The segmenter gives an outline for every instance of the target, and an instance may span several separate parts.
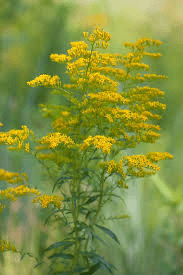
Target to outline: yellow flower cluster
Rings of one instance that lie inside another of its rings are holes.
[[[54,130],[55,130],[59,131],[67,128],[67,124],[66,119],[65,121],[62,117],[57,119],[53,122],[53,126]]]
[[[140,39],[135,43],[124,42],[124,46],[126,47],[137,48],[138,50],[142,50],[146,47],[144,46],[150,46],[154,45],[158,46],[162,44],[162,42],[161,41],[147,38],[144,38]]]
[[[38,196],[38,197],[32,200],[32,204],[33,203],[41,202],[39,203],[44,207],[42,208],[47,208],[49,204],[53,203],[57,208],[62,209],[63,207],[63,198],[64,200],[63,196],[55,195],[49,195],[45,194],[45,195]]]
[[[7,182],[12,184],[15,183],[19,182],[23,182],[23,178],[20,176],[23,176],[26,180],[27,181],[28,181],[28,177],[26,173],[18,174],[20,173],[11,172],[3,170],[5,169],[0,169],[0,180],[7,181]]]
[[[126,178],[126,175],[123,168],[123,159],[119,159],[121,160],[119,162],[115,162],[115,160],[108,161],[107,159],[106,163],[108,175],[109,174],[113,173],[111,172],[116,172],[120,174],[120,176],[121,174],[123,178]]]
[[[30,149],[29,144],[30,143],[26,143],[25,146],[25,151],[28,152],[29,152]]]
[[[142,76],[146,79],[150,80],[163,79],[168,79],[168,77],[163,75],[149,74],[145,74]]]
[[[57,54],[51,54],[50,57],[51,60],[58,63],[62,63],[67,61],[68,59],[68,57],[66,55],[62,54],[61,55]]]
[[[89,93],[88,96],[92,99],[96,99],[98,101],[112,102],[115,103],[120,102],[125,105],[126,104],[128,104],[129,100],[124,98],[125,97],[122,97],[119,93],[111,91],[105,91],[103,92],[93,93]]]
[[[114,122],[114,121],[110,114],[106,114],[105,116],[111,124],[112,123]]]
[[[156,138],[157,140],[160,136],[161,135],[153,131],[150,130],[148,131],[142,136],[142,140],[143,142],[154,143],[156,140]]]
[[[158,162],[160,160],[164,160],[168,158],[168,159],[172,159],[173,157],[172,155],[167,152],[148,152],[150,153],[146,154],[146,157],[151,161]]]
[[[4,240],[0,240],[0,250],[3,252],[7,250],[12,250],[10,251],[16,252],[17,251],[15,246],[10,244],[11,243]]]
[[[140,80],[138,81],[143,82],[147,80],[151,80],[150,81],[158,79],[168,79],[168,77],[164,75],[150,74],[146,74],[142,75],[139,73],[137,73],[136,76],[132,76],[130,77],[134,80]]]
[[[33,134],[33,132],[27,128],[27,126],[23,125],[25,126],[21,126],[22,130],[15,130],[13,129],[8,132],[0,132],[0,144],[2,143],[9,145],[16,145],[17,143],[17,147],[8,147],[9,150],[14,150],[18,149],[18,150],[22,148],[23,144],[24,141],[28,139],[30,134],[34,135]],[[29,149],[29,145],[28,142],[26,146],[25,144],[25,149],[28,153]]]
[[[27,86],[28,85],[32,87],[40,86],[49,87],[59,87],[61,86],[61,82],[59,76],[56,75],[52,77],[51,76],[46,74],[43,74],[39,76],[32,80],[27,82]]]
[[[155,53],[143,52],[143,55],[155,58],[158,58],[162,56],[160,53]]]
[[[100,47],[101,44],[104,49],[108,47],[108,41],[112,40],[111,39],[111,35],[107,32],[103,32],[105,31],[102,29],[100,30],[98,26],[97,26],[94,30],[92,34],[88,35],[90,34],[87,32],[83,32],[83,34],[84,38],[85,38],[89,41],[93,43],[98,42],[96,45],[98,47]],[[104,42],[106,43],[101,43],[101,41],[100,40],[106,41]]]
[[[62,143],[64,143],[68,148],[73,147],[71,146],[75,144],[73,140],[68,136],[64,134],[61,134],[58,132],[55,133],[51,133],[44,137],[42,137],[42,139],[40,141],[41,144],[49,144],[49,147],[54,149],[57,146]]]
[[[142,155],[134,155],[132,156],[126,156],[125,155],[124,160],[128,160],[127,161],[128,170],[127,170],[129,174],[136,176],[142,177],[146,175],[149,175],[154,174],[161,169],[160,168],[160,167],[150,162],[150,161],[146,156]],[[146,168],[151,169],[150,171],[143,169]],[[137,168],[137,172],[136,170]]]
[[[115,77],[117,79],[115,80],[123,81],[124,79],[128,79],[127,72],[125,70],[117,68],[105,67],[99,67],[94,69],[97,71],[102,72],[103,72],[103,73],[111,75]]]
[[[90,136],[86,139],[85,139],[83,143],[80,147],[81,150],[84,150],[88,148],[92,144],[98,149],[102,149],[103,152],[107,154],[111,153],[110,152],[110,151],[112,144],[116,143],[115,139],[114,139],[110,137],[108,137],[97,135],[98,136],[93,136],[95,137]]]
[[[64,117],[68,117],[70,114],[70,112],[66,111],[62,111],[61,113]]]
[[[83,67],[86,70],[87,65],[89,61],[87,58],[79,57],[81,58],[79,58],[75,61],[71,63],[72,62],[67,62],[67,67],[66,67],[69,72],[70,76],[71,74],[73,75],[79,72],[79,69]]]
[[[150,67],[149,66],[149,65],[141,63],[137,63],[133,62],[129,63],[126,62],[125,67],[129,69],[130,68],[145,69],[147,71],[148,71]]]
[[[38,159],[48,159],[52,160],[55,159],[55,154],[53,153],[47,153],[49,154],[43,153],[39,153],[37,156]]]
[[[0,121],[0,127],[4,126],[3,125]]]
[[[133,88],[126,92],[122,92],[121,94],[129,99],[131,103],[133,103],[137,101],[146,101],[146,102],[150,100],[151,99],[159,97],[163,97],[165,93],[157,88],[154,88],[147,86],[142,87],[136,86],[136,88]]]
[[[129,110],[123,110],[119,108],[109,108],[109,110],[113,115],[116,118],[120,118],[124,122],[129,120],[140,121],[145,121],[147,120],[147,116],[139,114],[135,112],[133,112]]]
[[[22,185],[18,186],[14,188],[8,188],[4,190],[0,190],[0,196],[1,198],[5,198],[9,199],[13,201],[16,201],[16,197],[21,196],[22,196],[29,193],[33,194],[40,195],[40,192],[36,189],[27,187],[26,185]]]
[[[153,109],[157,109],[155,108],[165,110],[166,108],[166,104],[163,104],[157,101],[151,102],[152,101],[149,101],[145,103],[147,104],[149,108]]]
[[[100,53],[98,54],[99,58],[99,61],[102,66],[103,66],[109,65],[116,66],[119,61],[120,59],[121,61],[122,55],[123,54],[112,54],[104,53]]]
[[[73,57],[74,58],[82,56],[85,56],[87,53],[88,44],[83,41],[75,41],[77,42],[72,42],[70,43],[72,47],[70,50],[67,50],[68,54],[70,58],[70,61]]]
[[[100,84],[102,86],[100,87],[104,90],[105,90],[109,87],[110,88],[116,88],[116,90],[119,84],[117,81],[114,81],[110,78],[97,72],[95,73],[93,73],[89,74],[87,83],[91,85],[92,83],[92,87],[96,88],[97,86],[98,88]]]

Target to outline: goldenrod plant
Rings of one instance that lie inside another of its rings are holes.
[[[107,261],[99,254],[96,243],[106,244],[101,238],[100,232],[109,236],[119,245],[120,243],[115,233],[105,226],[105,215],[101,215],[102,209],[114,196],[120,198],[125,190],[129,188],[131,179],[153,175],[161,169],[157,164],[159,160],[172,159],[172,155],[167,152],[150,152],[146,154],[131,155],[129,148],[134,148],[140,143],[155,143],[160,136],[158,122],[161,118],[161,113],[166,109],[166,105],[158,101],[165,93],[156,87],[152,87],[152,82],[156,80],[167,79],[167,76],[148,73],[150,66],[142,62],[144,58],[159,58],[161,54],[153,51],[153,47],[158,47],[163,43],[158,40],[146,38],[140,39],[135,43],[124,42],[126,50],[125,54],[111,54],[103,53],[107,48],[112,35],[97,26],[92,33],[83,32],[84,41],[71,42],[71,47],[66,54],[51,54],[50,59],[54,62],[65,64],[67,73],[70,77],[70,83],[63,84],[59,76],[43,74],[26,83],[32,87],[41,86],[50,88],[53,95],[57,94],[65,97],[65,103],[60,105],[46,104],[40,104],[44,118],[50,118],[52,125],[52,131],[38,140],[35,135],[26,125],[22,126],[22,130],[11,130],[7,132],[0,132],[0,143],[7,145],[9,150],[24,150],[26,154],[32,154],[44,167],[49,167],[49,175],[56,175],[57,179],[52,189],[52,195],[44,194],[38,190],[29,186],[28,175],[0,170],[0,179],[14,186],[0,191],[2,211],[8,200],[15,201],[17,197],[30,194],[34,196],[32,203],[38,203],[44,208],[53,207],[52,215],[47,218],[46,223],[52,222],[53,217],[64,226],[70,227],[64,239],[56,240],[43,249],[40,259],[35,256],[36,263],[35,268],[40,268],[44,265],[48,265],[48,274],[92,274],[99,270],[101,275],[104,270],[112,275],[116,267]],[[17,253],[25,254],[2,239],[1,252],[11,249]],[[113,192],[119,188],[119,197]],[[115,218],[121,218],[128,217],[124,215]],[[29,256],[33,257],[29,252]]]

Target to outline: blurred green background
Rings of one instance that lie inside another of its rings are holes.
[[[183,274],[183,221],[182,217],[183,205],[182,171],[183,155],[183,129],[182,125],[183,117],[182,75],[183,71],[183,2],[179,0],[137,0],[90,1],[32,0],[1,0],[0,8],[0,120],[4,125],[1,130],[7,131],[13,128],[18,129],[25,124],[35,132],[40,137],[49,130],[51,126],[49,120],[42,118],[38,105],[41,103],[54,102],[53,96],[51,96],[48,89],[27,87],[26,82],[43,73],[54,75],[59,74],[63,82],[67,82],[68,77],[64,75],[64,66],[51,62],[49,58],[50,53],[65,53],[70,46],[70,41],[82,40],[82,32],[93,26],[100,25],[113,36],[108,52],[120,53],[124,41],[135,42],[138,38],[147,37],[162,40],[163,44],[158,51],[163,55],[161,59],[151,62],[153,71],[158,74],[165,74],[169,77],[168,81],[159,81],[156,86],[165,91],[165,98],[163,103],[167,104],[167,109],[160,123],[162,136],[156,144],[141,144],[133,151],[137,153],[144,153],[153,151],[168,152],[174,155],[174,159],[160,162],[161,170],[157,175],[132,182],[125,194],[126,209],[116,200],[103,210],[108,216],[127,213],[132,217],[120,221],[110,221],[106,224],[115,232],[122,245],[118,246],[109,239],[109,249],[101,248],[101,254],[118,268],[116,275],[146,274],[150,275],[169,274]],[[3,211],[0,218],[0,238],[10,240],[20,249],[34,253],[48,239],[47,232],[48,228],[43,226],[44,211],[40,210],[26,197],[12,204]],[[41,174],[41,168],[35,160],[27,155],[14,152],[7,152],[6,148],[0,146],[0,167],[9,171],[26,172],[29,176],[31,186],[36,187],[45,192],[51,192],[48,184]],[[33,270],[35,261],[27,256],[20,262],[20,256],[9,252],[0,253],[0,274],[4,275],[39,274],[39,269]],[[61,239],[58,231],[53,226],[49,243]]]

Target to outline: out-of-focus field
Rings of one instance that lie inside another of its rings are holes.
[[[182,231],[183,223],[182,215],[183,207],[182,167],[183,159],[183,93],[182,89],[183,85],[182,69],[183,59],[183,2],[170,0],[154,1],[146,0],[114,1],[96,1],[22,0],[2,0],[0,4],[0,61],[1,65],[0,82],[0,120],[4,125],[3,130],[20,129],[21,125],[26,125],[34,131],[38,136],[43,136],[51,127],[49,120],[42,118],[38,104],[48,102],[53,103],[63,99],[53,98],[48,89],[27,87],[26,82],[43,73],[60,75],[63,84],[69,80],[68,76],[64,74],[64,66],[51,62],[48,56],[52,53],[66,53],[71,41],[82,40],[82,31],[87,31],[89,27],[99,25],[112,35],[112,40],[108,52],[119,53],[123,50],[122,43],[126,41],[133,42],[142,37],[147,37],[161,40],[163,44],[158,51],[163,55],[159,60],[153,60],[151,64],[154,73],[168,75],[168,81],[157,81],[157,87],[165,91],[165,98],[163,103],[167,104],[167,108],[160,123],[162,137],[154,144],[141,144],[133,151],[140,154],[153,151],[168,152],[174,155],[174,159],[160,162],[161,170],[157,175],[132,182],[125,194],[126,208],[116,200],[103,210],[108,215],[128,213],[132,218],[119,221],[109,221],[107,225],[115,232],[121,242],[121,246],[117,246],[108,238],[109,249],[100,250],[107,260],[114,264],[119,270],[114,275],[158,274],[183,274],[183,235]],[[0,238],[13,242],[17,248],[34,254],[45,242],[49,244],[62,238],[61,233],[54,227],[44,227],[45,210],[31,204],[31,199],[25,197],[10,205],[2,213],[0,217]],[[11,171],[28,173],[32,187],[38,187],[41,191],[51,193],[51,184],[41,173],[41,166],[31,157],[21,153],[7,151],[5,147],[0,146],[0,168]],[[0,253],[0,275],[41,274],[38,269],[33,270],[34,260],[27,256],[20,262],[20,256],[13,252]],[[51,232],[48,240],[47,231]]]

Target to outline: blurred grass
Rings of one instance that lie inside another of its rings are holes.
[[[65,53],[71,41],[80,40],[82,36],[82,31],[86,31],[95,25],[99,24],[112,34],[111,52],[120,52],[124,41],[134,41],[141,37],[151,37],[163,41],[160,51],[163,55],[159,61],[152,62],[153,70],[157,73],[168,74],[170,80],[158,82],[158,87],[165,91],[165,99],[163,103],[167,103],[167,109],[160,124],[162,137],[157,144],[140,144],[135,152],[166,151],[174,155],[174,160],[161,162],[161,170],[156,177],[146,178],[130,185],[126,193],[127,211],[131,214],[131,218],[120,221],[109,221],[106,226],[115,232],[121,242],[120,248],[107,238],[110,249],[101,248],[101,252],[107,259],[118,267],[119,271],[115,272],[116,275],[146,274],[150,275],[161,274],[182,274],[183,259],[182,204],[176,205],[168,202],[160,189],[163,183],[182,199],[182,172],[183,155],[182,104],[183,99],[182,95],[183,29],[183,19],[178,11],[182,9],[181,2],[164,1],[155,8],[151,7],[152,1],[143,1],[139,1],[138,10],[120,2],[114,1],[112,10],[109,2],[105,5],[100,1],[88,4],[78,4],[74,1],[54,1],[50,0],[34,1],[2,0],[0,4],[0,60],[1,64],[0,85],[0,97],[1,101],[0,120],[5,126],[1,129],[6,131],[12,128],[19,128],[24,123],[37,134],[42,135],[48,131],[50,127],[49,120],[42,119],[37,104],[53,100],[47,88],[28,88],[25,82],[42,73],[59,74],[63,82],[69,80],[64,74],[63,67],[49,60],[50,53]],[[11,205],[1,214],[0,231],[0,237],[4,238],[6,234],[10,241],[14,240],[18,248],[23,248],[27,251],[37,251],[46,242],[51,242],[61,238],[59,230],[52,230],[48,240],[47,230],[43,228],[44,213],[31,204],[31,200],[25,199]],[[45,186],[40,172],[41,168],[32,158],[15,152],[8,152],[1,145],[0,150],[0,167],[7,170],[28,173],[31,185],[36,186],[45,191],[49,191],[49,185]],[[0,255],[0,271],[3,275],[32,274],[39,274],[39,270],[33,271],[34,260],[27,257],[20,263],[17,255],[8,252]],[[112,204],[103,210],[108,216],[119,213],[125,211],[115,199]]]

